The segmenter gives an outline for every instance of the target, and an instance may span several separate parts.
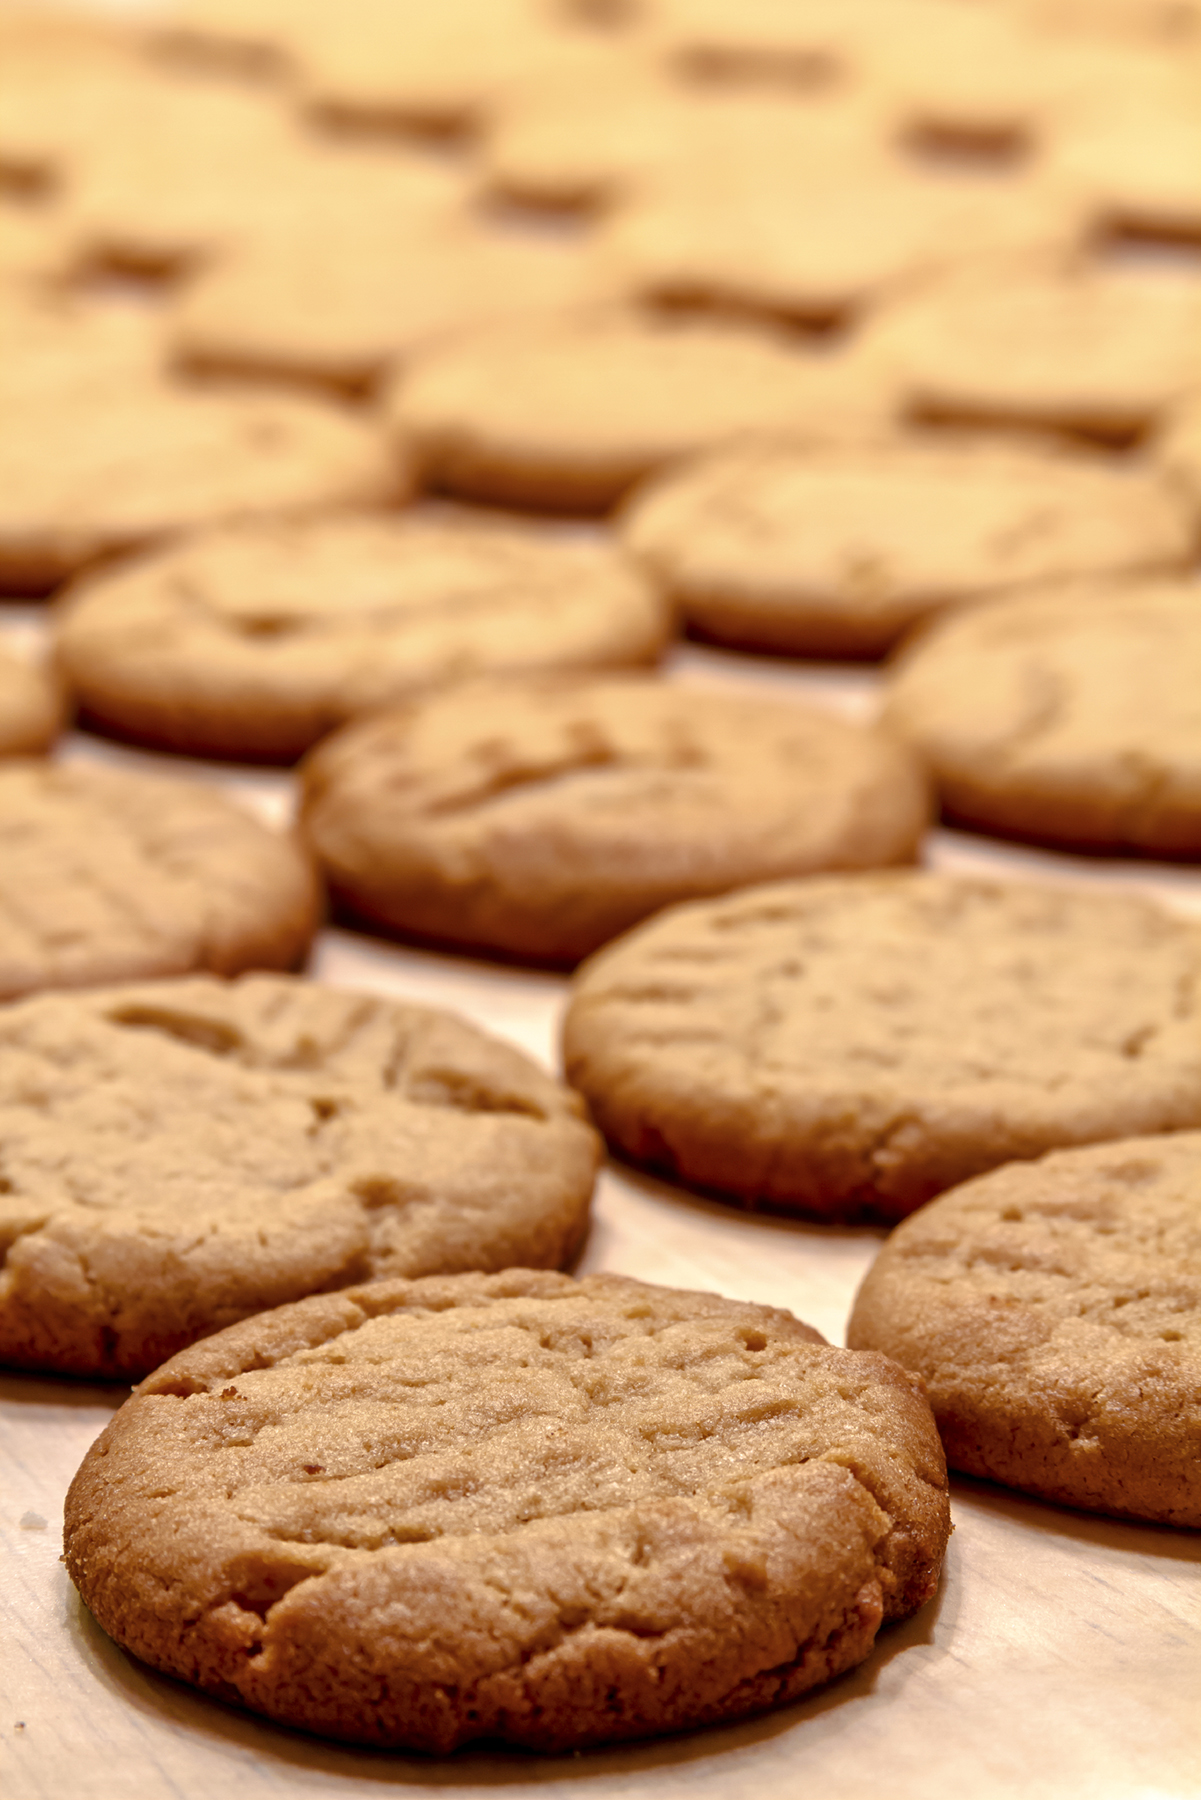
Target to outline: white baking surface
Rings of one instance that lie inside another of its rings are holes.
[[[909,1623],[885,1633],[867,1664],[830,1688],[765,1719],[623,1749],[552,1758],[480,1750],[431,1759],[343,1748],[264,1723],[151,1672],[109,1642],[78,1601],[59,1559],[63,1495],[76,1466],[127,1390],[114,1386],[0,1375],[0,1670],[0,1791],[7,1800],[258,1800],[282,1796],[480,1796],[536,1789],[553,1800],[794,1800],[802,1792],[816,1800],[992,1800],[1019,1794],[1032,1800],[1180,1800],[1201,1794],[1201,1535],[1089,1517],[964,1479],[953,1481],[954,1533],[939,1596]],[[851,1299],[882,1235],[871,1229],[830,1229],[744,1213],[613,1167],[602,1175],[583,1266],[785,1305],[840,1342]],[[329,981],[450,1005],[552,1065],[566,979],[393,945],[329,929],[318,942],[312,971]],[[936,832],[929,859],[939,866],[1137,886],[1201,914],[1201,870],[1087,861]],[[673,656],[672,675],[771,686],[864,714],[873,709],[875,681],[871,673],[744,658],[684,645]],[[291,777],[151,756],[76,734],[62,751],[69,758],[102,758],[221,782],[274,822],[287,818]],[[43,629],[40,609],[0,605],[0,639],[36,655]]]

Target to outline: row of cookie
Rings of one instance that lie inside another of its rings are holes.
[[[1201,1115],[1201,933],[1143,902],[900,873],[780,884],[666,913],[602,955],[579,978],[565,1026],[566,1067],[618,1149],[701,1186],[818,1217],[902,1216],[979,1170],[997,1169],[927,1207],[889,1242],[857,1303],[850,1336],[927,1377],[954,1465],[1073,1503],[1183,1524],[1199,1522],[1196,1395],[1186,1393],[1198,1326],[1199,1228],[1196,1201]],[[206,978],[47,996],[4,1008],[3,1211],[10,1249],[0,1301],[4,1361],[74,1373],[134,1374],[235,1319],[318,1289],[467,1268],[562,1265],[579,1249],[597,1156],[577,1101],[516,1052],[443,1015],[275,975],[228,984]],[[1036,1160],[1052,1145],[1089,1146]]]
[[[882,1621],[905,1617],[934,1593],[948,1533],[945,1467],[926,1402],[902,1368],[869,1350],[834,1351],[788,1314],[602,1275],[579,1281],[516,1270],[500,1275],[375,1282],[266,1313],[173,1358],[120,1410],[77,1474],[65,1504],[65,1562],[103,1628],[151,1665],[291,1724],[366,1743],[445,1751],[481,1736],[551,1751],[709,1722],[779,1705],[863,1660]],[[1195,1194],[1201,1135],[1191,1133],[1015,1165],[927,1209],[893,1238],[858,1296],[852,1342],[886,1347],[926,1375],[953,1463],[1071,1502],[1184,1524],[1201,1523],[1196,1363],[1199,1251]]]
[[[7,50],[0,165],[30,184],[54,185],[72,213],[71,240],[80,250],[165,269],[260,231],[293,238],[326,173],[336,179],[338,138],[310,132],[278,102],[300,98],[306,119],[354,119],[404,131],[474,129],[484,190],[558,206],[618,199],[670,210],[696,203],[706,175],[723,171],[784,204],[794,170],[822,182],[814,157],[821,138],[852,179],[870,171],[893,193],[919,263],[946,256],[919,217],[939,188],[896,154],[913,138],[1010,159],[1040,147],[1038,172],[1048,223],[1055,191],[1071,195],[1086,224],[1112,224],[1178,237],[1201,228],[1189,133],[1195,134],[1196,46],[1045,27],[999,5],[975,7],[949,0],[860,0],[856,7],[771,8],[771,21],[725,6],[700,19],[644,29],[599,31],[498,1],[463,0],[433,20],[399,8],[315,6],[264,19],[204,2],[149,36],[12,11],[0,18]],[[313,91],[313,77],[257,89],[246,81],[247,61],[269,62],[354,58],[376,101]],[[413,195],[434,199],[438,186],[430,170]],[[990,210],[988,184],[976,184],[975,206]],[[712,216],[723,213],[720,190],[704,198]],[[371,156],[341,164],[371,175]],[[763,28],[779,36],[775,65]],[[329,156],[312,193],[319,149]],[[175,58],[154,58],[164,38]]]
[[[99,556],[229,515],[394,501],[419,484],[477,500],[580,513],[605,511],[646,476],[747,433],[783,433],[811,451],[808,493],[803,465],[716,472],[719,493],[763,488],[765,520],[796,559],[809,535],[843,520],[848,540],[866,532],[872,569],[887,559],[907,506],[966,512],[974,570],[916,570],[889,606],[863,571],[841,571],[847,599],[815,597],[810,625],[757,633],[766,647],[873,654],[929,604],[1021,581],[1185,561],[1194,550],[1185,525],[1166,521],[1171,497],[1148,498],[1157,469],[1180,490],[1180,514],[1195,513],[1201,491],[1201,414],[1197,402],[1200,299],[1191,284],[1122,273],[1027,267],[1001,282],[996,269],[936,287],[895,312],[873,350],[825,353],[750,328],[599,311],[465,333],[415,359],[378,417],[310,398],[177,381],[166,372],[163,330],[155,317],[3,295],[3,323],[14,353],[0,378],[0,581],[8,591],[44,591]],[[1013,444],[993,461],[958,434],[940,466],[937,433],[912,429],[930,421],[1125,440],[1153,435],[1146,481],[1117,461],[1107,475],[1102,460]],[[853,564],[858,544],[834,542],[824,577],[797,566],[797,584],[835,586],[838,563]],[[853,465],[820,465],[835,450],[886,455],[857,478]],[[1053,496],[1051,523],[1035,530],[1027,515],[1040,485]]]
[[[801,703],[611,671],[653,658],[663,647],[666,615],[647,588],[600,546],[529,542],[517,531],[354,521],[222,535],[100,578],[76,597],[59,629],[59,657],[88,720],[132,739],[194,754],[293,755],[332,732],[301,770],[304,826],[340,902],[389,929],[534,959],[574,961],[664,903],[814,869],[886,865],[915,855],[928,815],[923,766],[946,816],[994,833],[1075,847],[1189,857],[1201,852],[1201,615],[1195,583],[1162,581],[1029,591],[963,610],[913,639],[884,686],[885,735]],[[64,718],[61,691],[38,667],[0,659],[0,755],[48,748]],[[353,564],[346,552],[382,543],[409,578],[404,605],[387,596],[361,610],[319,611]],[[283,607],[272,607],[282,567],[296,575]],[[314,577],[320,592],[307,616],[297,606]],[[274,558],[276,585],[260,579]]]

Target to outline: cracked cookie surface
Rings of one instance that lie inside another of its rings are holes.
[[[854,448],[814,447],[779,438],[727,447],[669,473],[634,500],[623,522],[624,541],[661,579],[693,628],[721,643],[795,654],[873,656],[887,650],[906,630],[947,607],[1035,582],[1187,566],[1196,533],[1187,510],[1162,479],[1114,469],[1100,458],[961,442],[953,449],[900,437],[894,443]]]
[[[854,1347],[884,1351],[924,1378],[951,1465],[1067,1504],[1185,1526],[1201,1524],[1201,1133],[1180,1133],[1058,1152],[1033,1163],[1007,1166],[943,1196],[893,1233],[859,1291],[847,1336]]]
[[[7,1254],[0,1278],[0,1362],[90,1374],[141,1374],[194,1340],[259,1310],[370,1278],[510,1265],[557,1266],[574,1254],[585,1228],[598,1147],[576,1098],[514,1048],[445,1013],[279,976],[255,976],[234,984],[203,978],[40,997],[0,1015],[0,1240]]]
[[[922,772],[896,739],[815,708],[748,693],[627,676],[539,677],[468,685],[348,728],[319,748],[306,764],[302,822],[337,896],[363,916],[398,930],[559,963],[574,961],[665,904],[759,880],[829,868],[874,867],[913,859],[927,818]]]
[[[441,1751],[482,1736],[549,1751],[650,1734],[766,1710],[849,1668],[869,1654],[880,1622],[908,1615],[934,1593],[949,1527],[943,1456],[920,1386],[889,1359],[834,1349],[788,1312],[601,1275],[580,1280],[521,1270],[377,1284],[312,1299],[245,1322],[176,1357],[141,1386],[90,1452],[67,1498],[65,1547],[71,1575],[104,1629],[151,1664],[291,1724],[357,1741]]]
[[[198,753],[290,759],[345,720],[444,683],[493,669],[638,664],[658,658],[672,623],[668,607],[636,566],[617,551],[543,529],[500,524],[489,515],[454,514],[446,519],[353,515],[208,532],[127,567],[101,573],[74,590],[59,619],[57,652],[88,712],[107,727],[168,748]]]
[[[0,767],[0,999],[13,999],[42,989],[86,987],[115,980],[184,975],[198,969],[229,976],[250,968],[289,968],[303,958],[318,924],[319,900],[312,865],[292,837],[268,828],[216,789],[196,783],[95,766],[19,760]]]
[[[1194,584],[1180,581],[1015,596],[943,622],[914,644],[893,676],[885,707],[887,719],[927,759],[948,813],[971,823],[1022,837],[1098,849],[1130,849],[1173,857],[1201,853],[1201,613]]]
[[[899,1218],[955,1183],[1004,1162],[1070,1144],[1201,1124],[1201,933],[1144,900],[1030,885],[1006,885],[897,871],[780,883],[669,911],[593,959],[577,979],[564,1030],[565,1067],[612,1143],[636,1161],[664,1168],[696,1185],[818,1218]]]
[[[791,428],[820,440],[879,433],[894,414],[893,399],[874,365],[868,370],[853,355],[825,355],[795,348],[790,339],[724,322],[645,317],[612,309],[564,313],[560,318],[466,332],[415,357],[389,395],[387,411],[430,485],[473,498],[586,513],[606,511],[633,483],[675,458],[703,450],[745,431]]]

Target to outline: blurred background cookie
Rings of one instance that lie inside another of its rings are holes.
[[[670,470],[632,497],[620,526],[624,542],[655,572],[696,632],[721,643],[791,655],[872,656],[884,652],[911,626],[946,608],[1042,580],[1186,566],[1195,555],[1198,533],[1191,510],[1160,475],[1117,467],[1099,457],[969,440],[951,444],[898,434],[888,441],[854,448],[765,439],[721,449]]]
[[[605,511],[637,480],[672,459],[747,431],[791,427],[823,439],[878,430],[892,412],[887,390],[849,359],[820,354],[785,340],[720,322],[690,322],[601,313],[465,335],[416,359],[390,396],[389,414],[431,485],[476,498],[580,512]]]
[[[289,968],[304,958],[318,922],[318,890],[308,860],[292,839],[263,825],[217,789],[198,783],[93,766],[20,761],[0,765],[0,998],[13,998],[45,988],[90,986],[114,980],[177,975],[200,969],[228,976],[249,968]]]
[[[657,660],[670,634],[671,611],[654,586],[616,547],[532,524],[449,510],[444,515],[350,514],[248,525],[190,537],[156,555],[100,572],[66,595],[56,631],[57,657],[90,722],[162,748],[204,755],[291,760],[345,720],[469,675],[503,669],[637,665]]]
[[[0,756],[34,754],[49,749],[65,722],[66,707],[60,682],[42,665],[27,658],[0,652]]]
[[[1134,850],[1164,856],[1195,856],[1201,853],[1201,608],[1195,584],[1182,580],[1013,596],[942,622],[916,641],[891,676],[885,715],[927,760],[948,815],[987,830],[1098,850]]]

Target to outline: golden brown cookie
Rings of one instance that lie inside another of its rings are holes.
[[[897,872],[780,883],[669,911],[594,958],[579,974],[565,1025],[565,1067],[615,1148],[694,1184],[820,1219],[899,1218],[955,1183],[1006,1161],[1035,1157],[1054,1147],[1201,1124],[1201,932],[1141,900],[1096,893]]]
[[[879,9],[861,0],[721,0],[656,0],[647,9],[651,30],[667,62],[685,76],[715,85],[749,84],[804,95],[846,85],[858,70],[856,23],[864,13],[873,14]]]
[[[908,628],[945,608],[1036,581],[1187,565],[1198,536],[1188,509],[1161,476],[1126,471],[1099,457],[976,442],[956,443],[899,436],[877,445],[826,447],[769,438],[715,451],[678,467],[633,496],[621,523],[623,540],[662,582],[694,630],[721,643],[790,654],[868,656],[881,654]]]
[[[42,665],[0,651],[0,755],[28,755],[48,749],[63,727],[65,707],[60,684]]]
[[[612,276],[590,248],[567,240],[501,231],[440,206],[393,208],[386,229],[367,191],[323,221],[300,209],[257,234],[188,288],[173,311],[170,333],[181,363],[198,371],[274,377],[355,392],[372,389],[399,361],[453,333],[513,317],[537,316],[611,294]]]
[[[258,515],[302,512],[310,508],[382,504],[405,493],[408,478],[401,457],[372,423],[318,399],[229,390],[208,392],[149,378],[96,378],[74,387],[65,382],[33,384],[7,399],[0,383],[0,509],[0,586],[9,591],[43,592],[97,560],[196,527]]]
[[[0,338],[5,352],[0,358],[0,429],[10,407],[41,408],[48,422],[59,420],[63,406],[99,394],[118,402],[123,394],[157,382],[165,362],[165,338],[158,311],[147,306],[107,304],[61,285],[19,279],[0,283]]]
[[[649,168],[674,149],[687,118],[696,109],[688,92],[663,69],[637,33],[581,33],[569,52],[524,71],[501,88],[488,106],[476,157],[486,191],[527,205],[572,210],[591,210],[617,199]]]
[[[185,271],[196,259],[223,251],[290,203],[290,187],[309,172],[303,137],[271,96],[245,85],[158,71],[148,62],[142,79],[115,90],[76,157],[64,193],[64,203],[79,258],[157,276]]]
[[[105,128],[131,94],[151,78],[134,38],[113,22],[75,10],[7,5],[0,17],[0,174],[5,182],[43,190],[63,182],[76,168],[86,151],[103,136]]]
[[[0,766],[0,999],[11,999],[46,988],[91,986],[116,980],[171,976],[202,970],[229,976],[250,968],[289,968],[304,958],[318,921],[318,894],[310,863],[292,839],[263,826],[214,787],[88,765],[20,761]]]
[[[753,430],[796,428],[822,439],[878,431],[893,409],[886,384],[850,358],[797,349],[791,341],[727,324],[658,320],[604,311],[471,333],[415,358],[390,395],[389,413],[431,484],[473,497],[576,511],[604,511],[634,482],[674,458]]]
[[[230,984],[207,977],[40,997],[0,1010],[0,1233],[10,1248],[0,1282],[0,1363],[79,1374],[137,1377],[192,1342],[255,1312],[359,1281],[511,1266],[558,1267],[574,1255],[583,1235],[598,1152],[579,1101],[518,1051],[449,1014],[271,974]]]
[[[88,718],[106,729],[169,749],[204,755],[291,760],[345,720],[472,674],[499,669],[636,665],[656,661],[669,636],[673,615],[657,590],[618,549],[554,531],[464,512],[456,515],[344,514],[284,523],[273,521],[199,534],[148,557],[94,574],[69,593],[59,614],[56,654]]]
[[[857,1296],[847,1338],[854,1347],[884,1351],[924,1378],[951,1466],[1069,1505],[1183,1526],[1201,1527],[1201,1134],[1182,1132],[1059,1152],[1032,1163],[1009,1165],[947,1194],[897,1229],[881,1251]]]
[[[1151,457],[1155,464],[1164,470],[1192,507],[1195,516],[1201,519],[1201,381],[1193,384],[1168,413],[1161,433],[1151,446]]]
[[[150,1377],[118,1413],[75,1477],[66,1505],[66,1563],[88,1607],[116,1641],[154,1666],[293,1726],[367,1744],[444,1752],[481,1737],[553,1752],[761,1713],[837,1675],[869,1655],[881,1622],[907,1616],[934,1593],[949,1529],[943,1454],[919,1385],[888,1359],[835,1349],[787,1312],[598,1274],[581,1280],[517,1269],[506,1273],[378,1282],[264,1314],[182,1353]]]
[[[298,89],[309,108],[331,120],[375,127],[413,129],[441,134],[475,126],[494,91],[556,48],[553,9],[534,0],[438,0],[437,6],[397,5],[394,0],[351,0],[350,4],[302,10],[295,54]]]
[[[1193,282],[1165,273],[1103,264],[999,263],[966,270],[899,302],[872,333],[873,347],[913,414],[936,421],[1052,430],[1120,444],[1139,437],[1162,420],[1184,391],[1201,380],[1201,294]]]
[[[603,235],[603,243],[635,296],[659,303],[742,310],[811,325],[842,324],[900,287],[981,254],[1045,251],[1070,246],[1079,235],[1078,216],[1044,181],[952,179],[890,153],[869,110],[861,106],[740,99],[707,106],[703,125],[684,133],[676,155],[645,171]],[[974,10],[946,0],[957,12]]]
[[[1122,58],[1124,80],[1104,85],[1099,92],[1081,100],[1066,116],[1046,147],[1040,166],[1049,178],[1074,191],[1094,231],[1187,244],[1201,242],[1201,53],[1185,59],[1160,57],[1141,80],[1132,80],[1128,50]]]
[[[1096,850],[1133,850],[1171,857],[1201,854],[1201,608],[1195,583],[1177,581],[1016,595],[940,623],[913,644],[890,679],[886,716],[927,761],[949,815],[987,830]]]
[[[572,963],[664,905],[769,878],[823,869],[875,867],[912,860],[927,819],[927,794],[917,765],[887,736],[797,702],[629,676],[532,677],[465,686],[347,728],[316,751],[304,769],[303,826],[337,897],[355,913],[392,929],[539,960]]]

